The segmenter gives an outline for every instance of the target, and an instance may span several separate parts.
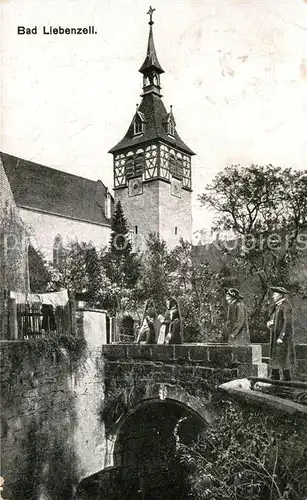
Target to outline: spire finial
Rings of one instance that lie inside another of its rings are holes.
[[[150,17],[149,25],[153,25],[154,23],[152,19],[153,13],[156,9],[151,7],[150,5],[149,11],[147,13]]]

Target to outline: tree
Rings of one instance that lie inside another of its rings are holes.
[[[157,234],[151,233],[147,239],[147,246],[143,256],[141,277],[139,285],[139,296],[143,301],[149,298],[153,298],[158,311],[164,313],[166,305],[166,299],[172,296],[178,300],[183,324],[184,340],[188,342],[199,341],[221,341],[223,336],[222,332],[223,314],[222,300],[223,294],[223,286],[222,271],[216,272],[211,268],[208,262],[200,264],[195,262],[192,244],[181,239],[180,244],[169,252],[165,241],[160,239]]]
[[[171,276],[171,287],[174,296],[178,298],[181,306],[181,312],[185,330],[185,341],[212,341],[219,342],[223,341],[224,311],[224,306],[223,301],[224,297],[225,269],[223,268],[218,271],[214,270],[207,261],[198,263],[193,252],[193,247],[191,243],[181,239],[180,244],[173,249],[170,254],[171,267],[172,271]]]
[[[306,172],[298,172],[289,168],[284,169],[270,165],[264,166],[252,165],[246,168],[236,165],[226,168],[214,178],[213,182],[205,188],[205,192],[198,197],[202,205],[214,211],[216,215],[213,226],[215,232],[222,230],[231,232],[236,243],[235,250],[229,251],[225,245],[224,252],[231,256],[232,264],[240,272],[245,269],[258,283],[258,290],[255,294],[255,303],[253,309],[252,321],[259,327],[259,320],[265,302],[268,286],[272,284],[285,284],[297,290],[296,282],[291,281],[290,268],[295,262],[306,239],[305,231],[307,218],[307,183]]]
[[[143,302],[148,299],[153,299],[157,308],[160,312],[164,312],[166,299],[172,294],[171,285],[171,276],[172,268],[170,255],[165,241],[159,237],[156,233],[150,233],[146,239],[146,247],[142,257],[141,278],[139,283],[138,292],[139,297]]]
[[[71,294],[87,302],[89,306],[97,308],[107,308],[109,304],[113,299],[114,291],[111,283],[106,274],[103,264],[103,259],[105,252],[103,249],[99,252],[90,243],[80,242],[76,240],[68,244],[62,251],[62,256],[61,263],[58,270],[59,274],[56,283],[68,289]]]
[[[84,242],[79,242],[77,240],[69,242],[62,251],[62,258],[58,269],[60,274],[59,281],[62,286],[68,289],[71,294],[81,296],[87,293],[89,283],[86,266],[86,254],[88,250],[88,244]]]
[[[48,267],[47,262],[43,254],[39,249],[35,249],[32,245],[29,245],[28,250],[28,264],[29,268],[30,288],[31,292],[36,293],[41,293],[46,292],[51,281],[51,273]]]
[[[91,306],[96,307],[101,305],[101,293],[104,275],[102,266],[99,255],[95,247],[89,247],[85,252],[85,272],[87,276],[87,289],[85,297],[87,301]]]
[[[108,250],[104,253],[102,261],[106,272],[106,276],[112,284],[113,288],[113,303],[109,305],[113,312],[117,312],[118,318],[118,329],[119,327],[120,317],[125,309],[132,308],[135,301],[134,291],[140,275],[140,257],[138,253],[133,251],[132,247],[127,223],[120,201],[118,201],[115,210],[111,223],[111,236]]]

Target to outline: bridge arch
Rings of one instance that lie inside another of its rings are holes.
[[[117,421],[115,430],[109,438],[109,452],[111,460],[107,467],[122,475],[119,484],[125,484],[124,491],[131,489],[142,498],[160,498],[167,491],[170,498],[182,499],[187,497],[188,491],[187,472],[178,455],[179,444],[189,445],[207,426],[212,424],[213,414],[208,408],[200,410],[199,406],[193,404],[193,400],[188,400],[178,391],[166,394],[165,387],[160,387],[160,397],[145,398],[138,402]]]
[[[189,426],[195,429],[194,438],[199,431],[212,423],[214,419],[214,414],[213,405],[208,401],[189,395],[182,387],[176,386],[169,386],[165,384],[157,384],[151,387],[151,391],[147,391],[147,395],[138,401],[127,411],[119,417],[107,439],[106,467],[119,466],[126,465],[127,457],[125,459],[124,442],[130,439],[140,442],[139,449],[147,435],[138,436],[131,430],[134,427],[139,430],[142,425],[145,433],[155,432],[159,433],[163,430],[163,426],[167,427],[169,433],[173,435],[176,425],[179,440],[180,429]],[[147,430],[143,427],[147,425]],[[131,438],[131,431],[133,435]]]

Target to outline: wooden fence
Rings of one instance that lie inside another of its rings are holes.
[[[54,308],[51,306],[38,303],[27,303],[17,304],[15,299],[10,298],[8,305],[8,335],[9,339],[25,339],[41,337],[52,333],[76,335],[76,303],[71,298],[65,306],[58,306]]]

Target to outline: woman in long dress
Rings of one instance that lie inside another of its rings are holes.
[[[172,297],[169,300],[169,307],[166,312],[164,320],[166,327],[166,331],[165,344],[180,344],[183,342],[182,331],[182,324],[180,311],[179,306],[177,300]]]
[[[137,339],[137,343],[143,342],[146,344],[156,344],[157,342],[156,337],[157,339],[158,320],[159,322],[154,302],[151,298],[145,302],[144,311],[140,328]]]
[[[167,336],[169,332],[170,316],[170,301],[168,298],[166,301],[166,310],[164,314],[164,318],[161,314],[159,317],[161,322],[161,325],[157,343],[163,345]]]

